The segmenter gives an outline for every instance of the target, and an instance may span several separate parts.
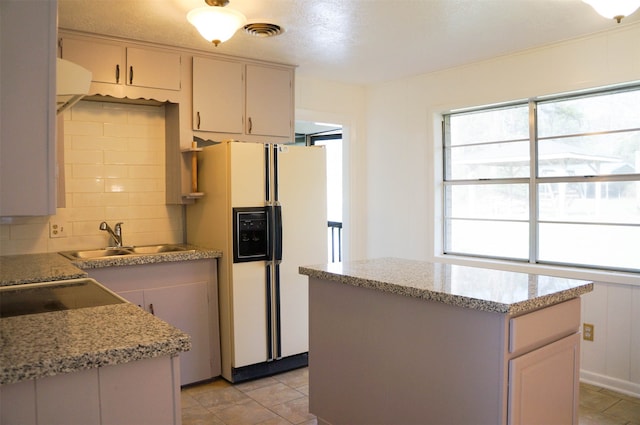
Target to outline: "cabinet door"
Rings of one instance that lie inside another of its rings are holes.
[[[124,298],[133,304],[137,305],[141,308],[145,309],[144,296],[144,292],[141,290],[133,290],[129,291],[116,292],[117,294]]]
[[[238,134],[242,134],[243,126],[243,67],[241,63],[193,57],[193,130]]]
[[[191,336],[192,346],[191,351],[180,353],[181,385],[208,379],[212,377],[211,362],[212,354],[210,350],[210,330],[209,311],[206,281],[182,285],[144,290],[144,297],[145,309]]]
[[[576,333],[550,344],[509,361],[509,400],[508,423],[513,425],[562,424],[577,424],[578,419],[579,351],[579,334]]]
[[[122,84],[125,74],[124,63],[124,49],[121,45],[93,40],[89,41],[71,38],[64,38],[62,41],[61,54],[62,58],[68,60],[84,67],[92,72],[92,81],[102,83]]]
[[[245,130],[247,134],[267,136],[293,137],[292,125],[293,115],[293,70],[254,65],[246,65],[246,117]]]
[[[178,53],[150,50],[128,47],[127,50],[127,69],[126,84],[134,86],[175,90],[180,90],[180,79],[181,57]]]
[[[0,105],[0,216],[40,216],[56,214],[55,158],[55,129],[56,117],[55,98],[56,76],[56,23],[57,1],[6,1],[0,2],[0,72],[1,76]]]

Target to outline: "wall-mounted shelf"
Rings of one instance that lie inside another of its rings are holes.
[[[197,142],[194,141],[191,148],[185,149],[181,151],[183,155],[191,156],[191,187],[190,185],[191,192],[187,194],[182,195],[183,199],[190,200],[194,200],[204,197],[204,192],[198,192],[198,174],[197,153],[202,151],[203,149],[197,147]]]

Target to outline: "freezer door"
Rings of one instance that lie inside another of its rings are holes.
[[[282,260],[280,266],[280,297],[281,353],[282,357],[308,352],[308,278],[298,273],[298,266],[327,263],[327,221],[325,149],[320,147],[315,148],[307,147],[280,145],[280,151],[278,155],[278,173],[279,201],[281,205],[282,225]]]
[[[230,177],[229,181],[232,207],[246,207],[265,206],[266,196],[265,191],[268,186],[265,180],[265,175],[268,171],[265,164],[265,145],[261,143],[247,143],[235,142],[229,144]]]
[[[233,334],[234,360],[232,366],[237,368],[266,361],[268,357],[267,290],[266,279],[267,267],[265,262],[233,263],[233,322],[234,330]]]

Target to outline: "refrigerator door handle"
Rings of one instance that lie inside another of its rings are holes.
[[[265,143],[264,148],[264,154],[265,176],[265,202],[267,206],[271,200],[271,170],[270,163],[271,165],[270,154],[270,145]]]
[[[279,201],[279,177],[278,158],[279,146],[275,143],[273,146],[273,169],[274,167],[273,176],[273,201],[278,204]]]
[[[266,320],[267,354],[267,361],[270,361],[274,360],[273,331],[273,325],[272,320],[273,312],[272,308],[273,304],[272,272],[272,263],[268,262],[266,265],[265,271],[266,307]]]
[[[273,260],[278,261],[282,261],[283,242],[282,209],[280,205],[273,206],[273,227],[274,231],[273,238]]]
[[[281,328],[281,310],[280,287],[280,266],[277,262],[274,267],[275,267],[275,286],[274,290],[275,302],[275,314],[274,333],[275,353],[276,359],[282,359],[282,355]]]

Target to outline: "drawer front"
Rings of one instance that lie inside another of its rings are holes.
[[[580,298],[576,298],[571,300],[524,315],[510,319],[509,326],[509,353],[521,353],[532,350],[536,348],[554,341],[578,331],[580,324]]]

